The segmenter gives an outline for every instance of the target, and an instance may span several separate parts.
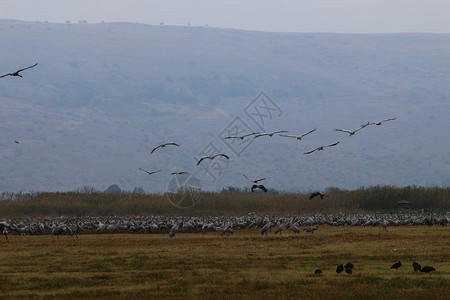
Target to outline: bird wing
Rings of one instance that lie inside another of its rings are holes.
[[[164,145],[164,146],[168,145],[181,146],[178,144],[173,142],[169,142],[162,145]]]
[[[307,132],[302,134],[301,137],[303,137],[317,130],[316,129],[316,128],[313,129]]]
[[[267,133],[263,133],[255,135],[255,137],[253,138],[262,137],[260,136],[270,135]]]
[[[363,126],[362,124],[360,128],[354,130],[354,132],[356,132],[370,125],[371,124],[364,124]]]
[[[15,73],[18,73],[27,69],[29,69],[34,67],[39,63],[37,63],[33,65],[22,69],[16,71]]]
[[[207,156],[202,157],[198,162],[197,165],[198,165],[205,159],[210,157]]]
[[[324,146],[322,147],[330,147],[335,146],[339,144],[339,141],[337,142],[336,143]]]
[[[0,77],[0,78],[8,76],[11,76],[13,74],[11,73],[7,73],[9,74],[5,74],[1,76]]]
[[[278,130],[280,131],[275,131],[271,133],[273,134],[287,132],[289,131],[282,130]]]
[[[335,131],[339,131],[347,133],[349,133],[349,134],[353,132],[351,130],[341,129],[335,129]]]
[[[267,190],[265,186],[263,185],[258,185],[258,189],[259,188],[265,192],[267,192]]]
[[[267,178],[263,178],[255,180],[252,182],[259,183],[257,182],[262,181],[266,179]]]
[[[303,153],[305,154],[310,154],[318,150],[320,148],[316,148],[308,152]]]
[[[394,118],[385,119],[380,121],[378,122],[384,122],[388,121],[395,120],[398,118],[396,117]]]
[[[216,157],[221,156],[227,158],[225,159],[229,159],[230,158],[226,155],[222,153],[218,153],[220,154],[215,154],[214,157]]]
[[[159,145],[154,148],[153,149],[151,152],[151,154],[157,149],[163,146],[163,144],[162,144],[160,145]]]
[[[293,135],[286,135],[280,134],[278,135],[282,137],[297,138],[297,136]]]
[[[244,174],[243,175],[244,177],[252,181],[254,180],[252,180],[247,176]]]
[[[228,137],[223,138],[225,139],[229,139],[236,138],[241,138],[238,136],[230,136]]]
[[[258,132],[252,132],[254,133],[249,133],[242,136],[242,137],[246,137],[252,135],[256,135],[260,133]]]

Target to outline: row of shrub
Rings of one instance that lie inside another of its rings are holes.
[[[293,193],[243,193],[223,192],[218,193],[210,192],[201,192],[188,195],[182,193],[176,194],[143,194],[127,192],[117,193],[83,192],[58,192],[52,193],[46,192],[25,194],[21,193],[2,193],[0,197],[0,217],[6,218],[10,217],[77,216],[115,215],[119,216],[130,215],[217,215],[226,214],[240,215],[252,212],[260,214],[285,214],[337,212],[383,211],[398,211],[397,202],[402,201],[411,201],[413,210],[423,209],[437,211],[446,211],[450,209],[450,188],[432,187],[428,188],[413,186],[404,187],[382,186],[375,186],[353,190],[330,189],[322,200],[319,196],[309,201],[309,194]]]

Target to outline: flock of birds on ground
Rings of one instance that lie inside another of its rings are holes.
[[[284,230],[298,234],[302,230],[312,234],[323,225],[334,226],[377,226],[383,231],[388,231],[387,227],[413,225],[417,226],[430,225],[450,226],[450,211],[445,214],[419,212],[417,213],[391,214],[372,213],[344,214],[284,215],[258,215],[253,213],[243,216],[219,216],[215,217],[209,216],[179,217],[166,216],[90,217],[62,217],[54,218],[50,217],[18,219],[7,219],[0,222],[0,229],[7,240],[10,233],[26,235],[51,234],[55,236],[62,235],[76,236],[83,232],[88,233],[92,232],[101,233],[168,233],[171,238],[178,233],[189,232],[193,233],[198,232],[205,234],[209,232],[214,232],[220,235],[231,235],[235,230],[250,229],[260,230],[261,235],[267,236],[272,229],[275,235],[280,234]]]

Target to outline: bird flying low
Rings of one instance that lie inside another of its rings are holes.
[[[280,131],[276,131],[264,133],[262,133],[255,135],[256,136],[253,138],[257,138],[263,136],[267,136],[271,137],[275,134],[280,133],[287,132],[289,131],[281,130]]]
[[[256,179],[258,180],[253,180],[248,177],[244,174],[242,175],[251,181],[256,184],[257,183],[260,181],[262,181],[266,179],[267,178]]]
[[[208,159],[212,160],[217,157],[221,156],[227,158],[225,159],[229,159],[230,158],[226,155],[222,153],[218,153],[213,155],[208,156],[204,156],[198,161],[197,165],[199,165],[204,159]]]
[[[177,175],[188,174],[188,172],[182,171],[180,172],[172,172],[171,175]]]
[[[315,131],[316,131],[316,129],[312,129],[314,130],[311,130],[307,132],[300,135],[286,135],[280,134],[278,135],[282,137],[297,138],[295,139],[300,140],[305,136]]]
[[[335,129],[335,131],[339,131],[344,132],[349,134],[349,136],[352,136],[353,135],[358,131],[366,127],[371,124],[368,123],[368,124],[363,125],[360,127],[354,130],[340,129]]]
[[[314,197],[319,196],[320,196],[320,197],[322,200],[325,195],[324,193],[319,191],[319,192],[312,193],[309,198],[311,201]]]
[[[148,174],[148,175],[152,175],[153,174],[161,171],[161,169],[156,171],[147,171],[141,168],[138,169],[140,170]]]
[[[12,73],[5,74],[0,76],[0,78],[8,76],[17,76],[22,78],[23,76],[19,74],[21,72],[28,69],[35,67],[38,63],[37,63],[33,65],[16,71]]]
[[[223,138],[226,139],[231,139],[238,138],[242,140],[246,137],[248,136],[255,135],[259,134],[259,132],[252,132],[254,133],[249,133],[244,135],[236,136],[230,136]]]
[[[251,187],[251,192],[254,192],[254,190],[259,188],[260,189],[265,192],[267,192],[267,190],[265,186],[263,185],[256,185],[256,184]]]
[[[322,146],[316,148],[310,151],[303,153],[306,154],[310,154],[316,151],[320,151],[324,150],[324,148],[328,147],[332,147],[338,145],[339,143],[339,141],[333,144]]]
[[[169,143],[164,143],[159,145],[154,148],[153,149],[151,152],[152,155],[154,151],[159,148],[163,148],[169,145],[177,146],[179,147],[180,145],[173,142],[167,142]]]
[[[394,118],[384,119],[384,120],[373,122],[368,122],[367,125],[378,125],[378,126],[382,124],[384,122],[395,120],[398,118],[396,117]]]

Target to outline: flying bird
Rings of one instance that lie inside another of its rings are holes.
[[[349,134],[349,136],[352,136],[353,135],[358,131],[368,126],[369,124],[370,123],[363,125],[360,127],[354,130],[340,129],[335,129],[335,131],[339,131],[344,132]]]
[[[23,76],[19,74],[21,72],[27,69],[29,69],[34,67],[39,63],[37,63],[33,65],[16,71],[12,73],[5,74],[1,76],[0,77],[0,78],[8,76],[17,76],[22,78]]]
[[[217,157],[222,156],[220,157],[224,157],[229,160],[229,157],[226,155],[222,153],[218,153],[213,155],[208,156],[204,156],[198,161],[197,165],[199,165],[204,159],[208,159],[212,160]]]
[[[278,135],[282,137],[297,138],[295,139],[300,140],[305,136],[315,131],[316,131],[316,129],[312,129],[314,130],[311,130],[307,132],[300,135],[288,135],[280,134]]]
[[[262,181],[266,179],[267,178],[256,179],[258,180],[253,180],[248,177],[244,174],[242,175],[251,181],[256,184],[260,181]]]
[[[265,186],[263,185],[256,185],[256,184],[251,187],[251,192],[254,192],[254,190],[259,188],[260,189],[265,192],[267,192],[267,190]]]
[[[325,149],[323,148],[335,146],[339,144],[339,141],[337,142],[336,143],[324,146],[321,146],[312,150],[308,152],[303,153],[305,154],[310,154],[316,151],[321,151]]]
[[[15,140],[14,143],[19,144],[21,144],[19,142]]]
[[[229,139],[238,138],[242,140],[246,137],[248,136],[255,135],[259,134],[259,132],[252,132],[254,133],[249,133],[244,135],[236,136],[230,136],[223,138],[225,139]]]
[[[325,195],[324,193],[319,191],[320,192],[311,193],[311,194],[309,198],[311,201],[314,197],[319,196],[320,196],[320,197],[322,200]]]
[[[178,146],[180,145],[173,142],[167,142],[169,143],[164,143],[159,145],[152,149],[154,150],[151,151],[151,155],[156,149],[160,148],[163,148],[169,145],[172,145],[180,147]]]
[[[396,116],[395,118],[391,118],[382,120],[381,121],[373,122],[369,122],[365,125],[367,126],[368,125],[378,125],[378,126],[382,124],[384,122],[395,120],[398,118]]]
[[[161,171],[161,169],[156,171],[147,171],[141,168],[138,169],[140,170],[148,174],[148,175],[152,175],[153,174]]]
[[[275,134],[280,133],[287,132],[289,131],[279,130],[281,131],[276,131],[272,132],[262,133],[255,135],[256,136],[253,138],[257,138],[263,136],[267,136],[271,137]]]
[[[188,172],[182,171],[180,172],[172,172],[171,175],[177,175],[188,174]]]

